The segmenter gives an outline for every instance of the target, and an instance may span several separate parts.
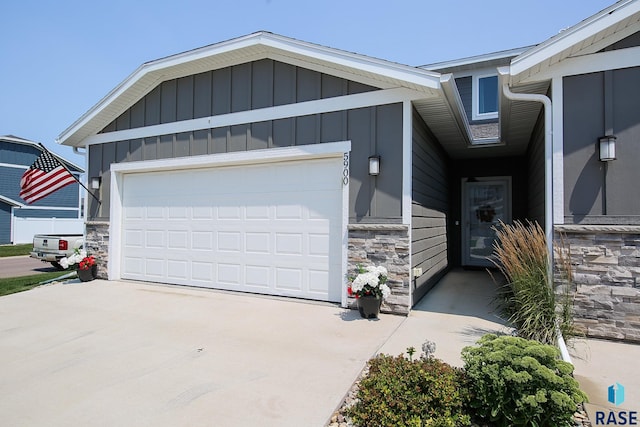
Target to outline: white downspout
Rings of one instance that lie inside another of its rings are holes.
[[[547,249],[549,256],[549,286],[553,286],[553,198],[553,161],[552,163],[553,149],[552,103],[549,97],[539,94],[517,93],[512,92],[506,82],[503,86],[503,93],[506,98],[517,101],[539,102],[543,104],[544,108],[545,148],[545,229],[547,244]],[[572,363],[563,336],[558,329],[558,344],[563,360]]]

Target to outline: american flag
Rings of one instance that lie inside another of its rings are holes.
[[[46,151],[44,151],[23,175],[20,184],[21,190],[19,196],[29,204],[30,204],[52,193],[65,186],[77,181],[72,175],[53,155]]]

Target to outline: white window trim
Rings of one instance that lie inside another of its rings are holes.
[[[472,120],[479,120],[498,119],[498,112],[484,113],[479,113],[479,80],[483,78],[497,76],[497,72],[488,72],[486,73],[472,74]]]

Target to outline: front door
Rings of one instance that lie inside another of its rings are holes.
[[[496,235],[494,227],[498,225],[500,221],[507,223],[511,223],[511,182],[510,177],[493,177],[489,178],[464,179],[462,183],[463,231],[462,235],[463,265],[486,267],[494,265],[490,260]]]

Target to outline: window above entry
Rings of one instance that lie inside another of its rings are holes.
[[[477,120],[494,119],[498,118],[498,78],[496,74],[485,74],[481,75],[473,75],[472,94],[472,119]]]

